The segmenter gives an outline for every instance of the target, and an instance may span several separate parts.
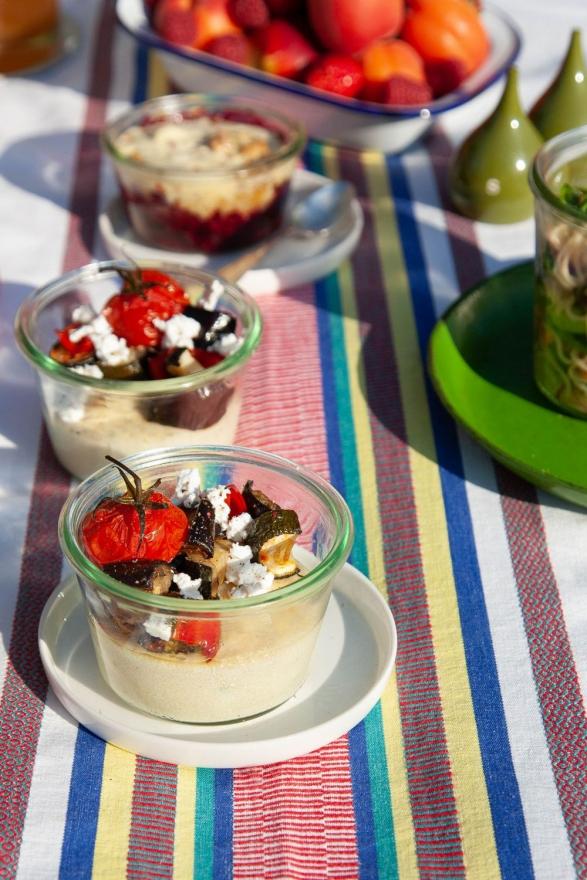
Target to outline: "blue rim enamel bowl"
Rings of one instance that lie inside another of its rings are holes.
[[[117,0],[116,9],[119,22],[126,31],[143,45],[158,51],[168,76],[178,90],[262,100],[267,104],[275,103],[281,111],[302,122],[311,138],[341,145],[379,150],[385,152],[399,152],[418,140],[441,114],[460,108],[490,88],[507,70],[515,60],[521,48],[521,36],[512,21],[500,10],[486,6],[481,15],[491,43],[491,50],[487,59],[458,89],[422,107],[402,107],[344,98],[317,90],[305,84],[232,63],[203,52],[178,46],[158,36],[150,26],[142,0]]]

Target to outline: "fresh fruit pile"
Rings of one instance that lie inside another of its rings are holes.
[[[50,352],[51,357],[74,372],[92,378],[122,380],[155,380],[192,374],[217,364],[238,348],[240,341],[235,333],[236,319],[226,312],[191,304],[182,286],[170,276],[155,269],[118,270],[122,281],[121,290],[109,299],[99,314],[84,304],[73,309],[70,323],[56,331],[57,339]]]
[[[231,484],[202,489],[198,469],[187,469],[179,472],[173,500],[159,490],[160,480],[145,488],[140,477],[122,462],[106,455],[119,472],[128,490],[123,495],[103,498],[95,509],[86,515],[81,525],[81,540],[88,557],[111,577],[147,593],[190,600],[243,598],[264,593],[291,582],[298,574],[298,565],[291,553],[301,531],[297,512],[282,508],[247,481],[242,490]],[[220,645],[220,623],[216,618],[196,619],[152,615],[140,625],[139,642],[147,650],[158,653],[184,653],[199,650],[208,661],[214,657]]]
[[[150,0],[147,4],[152,26],[159,35],[173,43],[204,51],[228,61],[257,68],[272,74],[302,81],[314,88],[346,98],[357,98],[389,105],[421,105],[456,89],[485,59],[489,51],[489,41],[474,0],[350,0]]]

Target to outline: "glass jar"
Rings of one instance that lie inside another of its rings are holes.
[[[536,234],[534,336],[534,378],[541,392],[557,407],[574,415],[587,417],[587,125],[563,133],[544,144],[535,157],[530,178],[535,200]]]
[[[104,468],[81,484],[67,501],[60,516],[59,535],[62,548],[74,570],[82,591],[98,664],[105,680],[119,696],[138,709],[157,716],[195,723],[213,723],[239,719],[262,713],[288,700],[304,683],[334,579],[350,553],[353,534],[351,514],[341,496],[322,478],[276,455],[236,447],[213,446],[158,450],[130,457],[125,463],[140,475],[144,486],[161,478],[161,490],[171,498],[179,471],[197,467],[203,487],[232,483],[241,486],[248,480],[285,508],[296,510],[302,530],[294,551],[303,576],[285,586],[250,598],[193,600],[150,594],[111,578],[88,558],[80,541],[80,528],[85,516],[105,497],[122,494],[125,488],[115,468]],[[199,650],[183,654],[169,649],[169,635],[179,627],[196,627],[202,643]],[[162,637],[155,640],[145,637],[154,633]]]
[[[236,351],[217,364],[186,376],[152,380],[121,380],[91,377],[71,371],[51,358],[49,352],[55,340],[55,329],[68,325],[75,306],[88,305],[97,313],[122,284],[117,269],[129,269],[129,264],[118,261],[91,264],[63,275],[25,300],[16,315],[16,339],[23,353],[36,369],[40,384],[45,421],[56,456],[64,467],[81,480],[103,466],[106,453],[119,459],[150,448],[211,442],[229,444],[234,440],[241,406],[241,380],[244,368],[260,341],[262,325],[259,309],[253,299],[236,287],[208,273],[159,262],[141,262],[141,267],[160,269],[182,284],[193,303],[210,302],[211,307],[228,312],[236,319],[236,333],[242,340]]]
[[[148,244],[169,250],[215,252],[244,247],[268,237],[281,225],[290,181],[305,140],[303,129],[297,122],[261,104],[242,102],[224,96],[170,95],[148,101],[133,108],[107,126],[102,137],[104,148],[113,164],[130,224],[137,235]],[[244,139],[237,149],[238,137]]]

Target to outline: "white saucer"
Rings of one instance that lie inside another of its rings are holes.
[[[309,239],[286,234],[276,236],[275,244],[260,263],[240,279],[239,286],[251,294],[269,293],[309,283],[332,272],[351,254],[358,242],[363,224],[363,213],[358,201],[355,197],[327,234],[317,235]],[[115,198],[99,217],[99,227],[107,251],[113,259],[130,258],[137,261],[157,259],[216,272],[224,264],[234,260],[247,251],[237,251],[211,257],[197,252],[177,252],[151,247],[141,242],[130,227],[120,199]],[[330,182],[328,178],[299,168],[293,175],[290,191],[290,205],[320,186]]]
[[[127,705],[106,685],[98,670],[79,587],[73,576],[67,579],[53,592],[44,609],[39,626],[40,655],[50,683],[59,700],[77,721],[102,738],[122,748],[153,759],[189,766],[229,768],[275,763],[305,754],[338,738],[365,717],[380,697],[394,664],[397,644],[395,623],[386,603],[372,583],[353,567],[346,564],[337,578],[312,660],[309,679],[294,697],[280,707],[255,718],[227,724],[196,725],[170,721],[147,715]]]

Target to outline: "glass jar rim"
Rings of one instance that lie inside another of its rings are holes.
[[[312,471],[276,454],[240,446],[204,445],[150,450],[124,458],[124,462],[137,471],[142,467],[191,461],[216,459],[218,463],[248,463],[266,467],[300,483],[322,502],[332,516],[335,526],[335,539],[332,547],[318,564],[294,583],[267,593],[245,598],[214,600],[198,600],[194,608],[181,598],[164,597],[142,592],[137,596],[137,589],[111,578],[84,553],[72,526],[77,507],[91,485],[96,491],[115,482],[112,466],[108,465],[88,477],[70,494],[60,513],[58,531],[61,549],[77,573],[114,597],[145,606],[152,611],[165,611],[177,614],[222,612],[282,602],[309,594],[334,577],[349,555],[354,536],[354,530],[351,512],[342,496],[328,481]]]
[[[573,220],[578,220],[584,225],[587,221],[587,216],[572,206],[562,201],[547,183],[547,175],[563,167],[565,163],[583,154],[587,157],[587,124],[563,132],[546,141],[537,151],[532,164],[529,180],[535,197],[541,197],[548,205],[561,214]],[[561,160],[560,165],[552,167],[556,159],[566,149],[570,151],[576,147],[576,153]]]
[[[114,162],[151,174],[166,178],[197,179],[219,179],[245,176],[254,171],[269,167],[292,158],[301,152],[306,142],[306,131],[300,123],[260,102],[253,98],[248,98],[243,103],[237,96],[186,94],[170,94],[151,99],[131,108],[112,120],[101,133],[102,146]],[[150,112],[166,112],[171,116],[182,108],[191,107],[223,108],[253,113],[266,118],[269,123],[273,120],[284,126],[289,135],[285,142],[267,156],[257,158],[245,165],[230,169],[217,169],[195,170],[176,168],[168,169],[122,155],[117,149],[113,139]]]
[[[236,286],[226,281],[221,277],[198,269],[161,261],[140,261],[136,264],[124,260],[94,261],[63,274],[35,291],[23,301],[16,314],[14,326],[16,340],[22,353],[37,369],[54,378],[71,384],[95,389],[103,392],[138,397],[163,396],[197,388],[225,378],[237,371],[251,356],[260,342],[263,324],[260,309],[253,298]],[[241,311],[239,318],[249,324],[248,331],[237,350],[216,364],[190,375],[152,380],[120,380],[87,376],[76,373],[56,361],[36,345],[28,330],[29,321],[50,301],[52,292],[76,283],[95,280],[109,271],[155,266],[173,277],[173,272],[190,276],[201,282],[219,282]]]

